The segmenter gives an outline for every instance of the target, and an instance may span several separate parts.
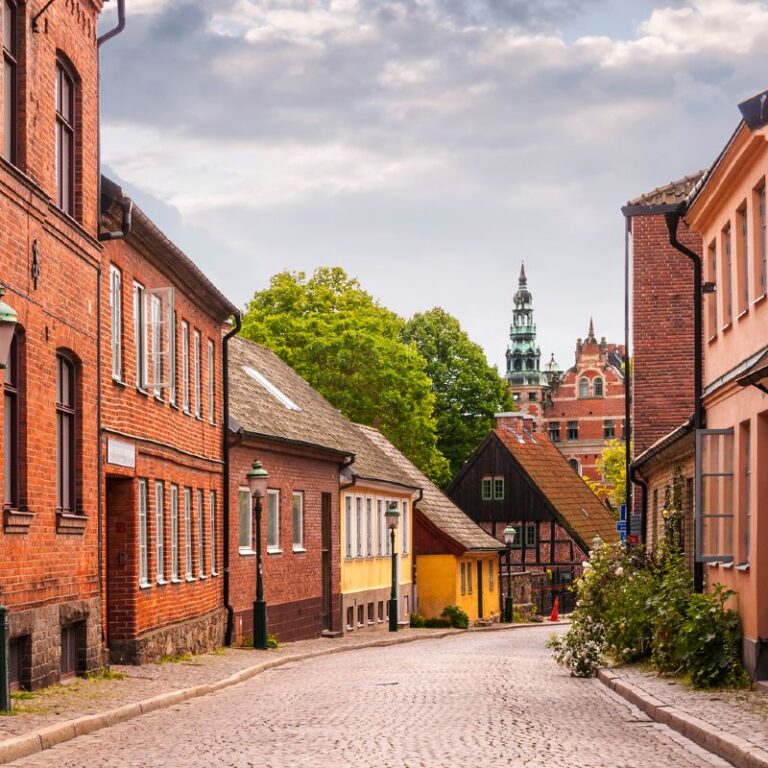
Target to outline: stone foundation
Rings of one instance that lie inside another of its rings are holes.
[[[367,631],[381,629],[385,631],[388,627],[388,604],[391,592],[389,587],[380,588],[341,595],[341,624],[340,628],[345,634],[358,631]],[[398,623],[410,623],[410,613],[414,611],[413,598],[413,585],[409,584],[400,584],[398,599]],[[369,606],[372,606],[373,620],[369,619]],[[381,615],[378,611],[381,602]]]
[[[101,605],[100,597],[86,600],[77,600],[19,611],[11,610],[9,617],[10,639],[19,649],[19,681],[22,688],[32,690],[57,683],[61,676],[61,659],[62,653],[61,640],[62,628],[75,624],[83,623],[82,646],[78,651],[77,674],[101,670],[105,660],[102,649]]]
[[[109,655],[110,661],[117,664],[132,664],[139,665],[155,661],[164,656],[171,656],[188,653],[197,654],[208,652],[223,645],[225,636],[227,613],[225,608],[219,608],[205,615],[146,633],[135,638],[110,641]]]

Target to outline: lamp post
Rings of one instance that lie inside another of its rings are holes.
[[[392,574],[391,595],[389,603],[389,631],[394,632],[398,631],[398,585],[397,562],[397,555],[395,545],[395,533],[399,523],[400,514],[398,510],[398,503],[395,501],[389,503],[388,507],[385,513],[386,523],[390,533],[390,537],[392,560]]]
[[[0,286],[0,369],[5,369],[18,319],[16,311],[5,302],[2,299],[5,293],[4,289]]]
[[[254,511],[256,527],[255,539],[256,549],[256,598],[253,604],[253,648],[267,649],[267,624],[266,603],[264,599],[261,539],[261,524],[262,500],[266,495],[267,488],[268,474],[259,461],[255,461],[247,474],[247,481],[254,504]]]
[[[507,526],[503,532],[504,539],[506,546],[507,593],[506,591],[504,610],[504,621],[510,624],[513,620],[513,603],[511,573],[511,550],[516,538],[516,529],[512,526]]]

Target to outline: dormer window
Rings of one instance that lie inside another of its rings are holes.
[[[582,377],[579,381],[579,398],[589,398],[589,382],[586,377]]]
[[[60,59],[56,62],[56,180],[57,204],[66,214],[75,217],[75,118],[75,79],[68,66]]]

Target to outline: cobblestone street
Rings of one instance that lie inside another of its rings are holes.
[[[232,688],[71,741],[12,765],[66,768],[200,767],[292,766],[309,767],[526,766],[533,768],[583,767],[588,768],[679,768],[728,765],[643,715],[597,682],[572,679],[552,662],[544,643],[552,630],[550,626],[520,631],[467,634],[391,647],[359,650],[281,667]]]

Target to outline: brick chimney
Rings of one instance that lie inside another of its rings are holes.
[[[521,412],[505,412],[495,414],[496,426],[497,429],[504,429],[517,434],[528,433],[532,433],[535,421],[534,416]]]

